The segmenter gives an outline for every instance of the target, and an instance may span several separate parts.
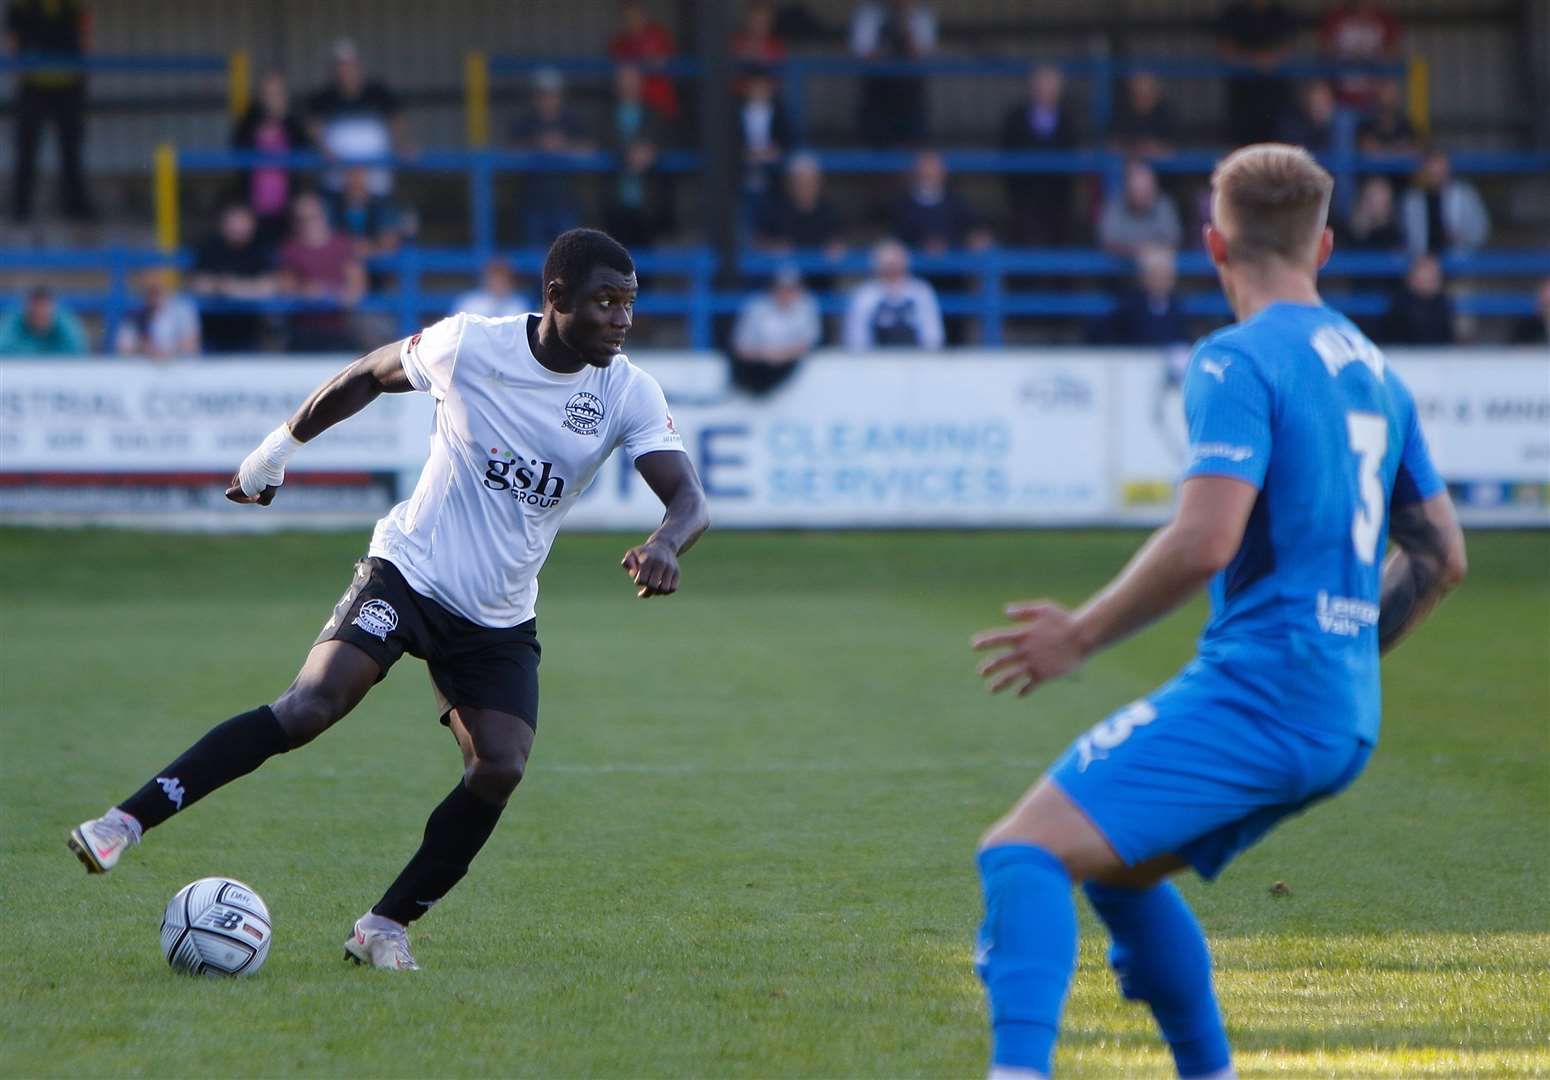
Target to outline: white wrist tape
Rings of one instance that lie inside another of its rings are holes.
[[[292,435],[287,424],[282,424],[267,436],[259,446],[245,458],[238,470],[237,478],[244,495],[256,498],[266,487],[282,485],[284,478],[285,464],[303,444]]]

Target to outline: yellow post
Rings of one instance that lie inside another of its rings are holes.
[[[1425,57],[1414,53],[1410,58],[1408,67],[1407,90],[1407,111],[1412,126],[1420,137],[1427,137],[1430,132],[1430,91],[1429,66]]]
[[[465,110],[467,143],[472,148],[483,148],[489,144],[489,80],[487,59],[484,52],[475,50],[467,53],[465,59]]]
[[[164,142],[156,146],[154,152],[153,176],[156,237],[158,249],[165,253],[176,252],[179,244],[179,205],[177,156],[175,144]]]
[[[251,77],[250,58],[247,50],[237,49],[230,53],[228,59],[228,108],[232,121],[240,120],[246,113],[249,107],[251,96]]]

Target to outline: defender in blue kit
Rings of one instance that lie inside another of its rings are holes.
[[[980,633],[975,647],[998,652],[980,668],[994,690],[1030,691],[1176,608],[1209,581],[1212,611],[1194,660],[1161,690],[1114,713],[1082,736],[984,840],[978,856],[987,907],[975,960],[990,997],[993,1077],[1048,1076],[1077,944],[1072,884],[1079,882],[1113,938],[1110,958],[1125,996],[1149,1003],[1182,1077],[1234,1077],[1202,930],[1167,876],[1188,866],[1208,879],[1283,819],[1345,788],[1360,774],[1377,740],[1380,716],[1379,656],[1412,629],[1465,573],[1464,544],[1445,486],[1433,467],[1410,394],[1376,347],[1318,296],[1315,280],[1332,247],[1326,223],[1332,179],[1304,150],[1265,143],[1224,159],[1213,176],[1213,220],[1204,238],[1238,322],[1201,341],[1190,362],[1183,389],[1191,445],[1175,519],[1151,538],[1118,578],[1075,613],[1045,601],[1008,606],[1017,626]]]

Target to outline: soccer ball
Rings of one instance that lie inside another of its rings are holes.
[[[271,942],[271,918],[265,903],[250,887],[233,879],[208,876],[188,884],[171,899],[165,911],[161,929],[162,951],[172,969],[192,975],[247,976],[257,972],[265,962]]]

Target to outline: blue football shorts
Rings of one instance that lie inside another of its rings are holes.
[[[1355,736],[1287,724],[1244,706],[1224,677],[1196,664],[1152,695],[1120,709],[1078,738],[1047,773],[1097,827],[1128,866],[1176,852],[1204,878],[1213,879],[1233,857],[1262,838],[1275,824],[1348,787],[1364,768],[1373,747]]]

